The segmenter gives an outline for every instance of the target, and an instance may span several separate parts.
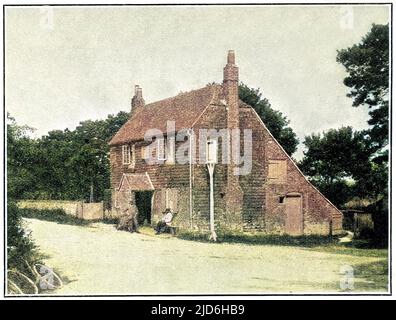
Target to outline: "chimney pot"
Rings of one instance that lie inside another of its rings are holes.
[[[136,93],[136,97],[139,99],[142,99],[143,98],[142,93],[142,87],[141,89],[138,85]]]
[[[235,63],[235,54],[234,50],[229,50],[227,56],[227,63],[225,67],[224,66],[223,79],[223,83],[230,81],[238,82],[238,68]]]
[[[230,50],[228,51],[227,60],[227,64],[235,64],[235,54],[234,50]]]

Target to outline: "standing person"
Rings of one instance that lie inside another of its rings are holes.
[[[137,212],[137,208],[135,204],[131,201],[131,207],[135,210],[131,210],[130,208],[131,214],[132,224],[132,228],[131,232],[135,232],[139,233],[138,228]]]
[[[159,234],[166,231],[167,227],[171,226],[172,218],[173,218],[173,214],[171,209],[167,208],[163,213],[163,217],[162,218],[158,223],[156,229],[155,227],[156,233],[157,234]]]
[[[133,204],[131,201],[131,205],[126,208],[123,212],[123,214],[120,218],[119,225],[118,223],[117,229],[120,230],[125,230],[131,232],[139,232],[138,229],[138,224],[136,210],[133,210]]]

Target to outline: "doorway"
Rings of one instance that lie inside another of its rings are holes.
[[[138,223],[140,226],[146,224],[151,225],[151,221],[152,201],[153,191],[138,191],[140,192],[135,192],[135,198],[136,204],[138,211],[137,220],[138,218]]]
[[[286,221],[285,225],[286,233],[290,235],[295,235],[295,236],[303,234],[303,223],[302,202],[302,198],[301,194],[295,193],[297,194],[288,194],[285,199],[286,205]]]

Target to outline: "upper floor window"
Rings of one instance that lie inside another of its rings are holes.
[[[207,141],[206,152],[206,163],[217,163],[217,139],[210,139]]]
[[[281,184],[282,183],[286,183],[287,173],[287,164],[286,160],[269,160],[268,173],[269,184],[270,183],[277,183]]]
[[[130,167],[134,168],[135,166],[136,159],[135,154],[135,145],[133,144],[131,145],[130,154],[131,159],[130,163]]]
[[[123,145],[122,148],[122,164],[130,164],[131,162],[131,150],[130,145]]]

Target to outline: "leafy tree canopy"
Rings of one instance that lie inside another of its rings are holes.
[[[305,137],[304,143],[306,150],[304,153],[304,157],[299,164],[300,168],[321,191],[335,204],[339,206],[343,204],[355,196],[362,197],[366,197],[375,199],[387,192],[387,163],[377,164],[371,160],[372,154],[372,150],[364,132],[355,131],[350,127],[342,127],[339,129],[331,129],[321,134],[314,134]]]
[[[7,134],[8,145],[7,149],[8,155],[8,195],[18,199],[26,198],[35,199],[65,199],[76,200],[89,198],[91,185],[94,189],[94,200],[101,200],[105,189],[109,188],[110,169],[108,155],[109,149],[108,142],[119,129],[128,119],[129,115],[125,112],[121,112],[116,115],[109,115],[107,119],[94,121],[89,120],[81,122],[75,130],[54,130],[38,139],[31,139],[28,135],[28,127],[18,126],[13,118],[9,117],[9,122]]]
[[[357,177],[362,173],[367,171],[367,163],[369,162],[370,152],[365,141],[364,136],[361,132],[353,131],[352,127],[342,127],[339,129],[331,129],[321,134],[314,134],[305,137],[304,144],[307,150],[304,153],[304,159],[299,163],[304,172],[311,177],[325,180],[330,183],[342,178]]]
[[[358,107],[366,104],[371,110],[369,111],[370,119],[367,123],[372,126],[368,133],[372,146],[379,150],[388,144],[389,114],[389,25],[373,24],[369,33],[362,38],[361,42],[343,50],[339,50],[337,56],[337,61],[344,65],[348,74],[343,83],[351,89],[347,96],[353,98],[353,106]],[[382,159],[388,159],[382,155]]]

